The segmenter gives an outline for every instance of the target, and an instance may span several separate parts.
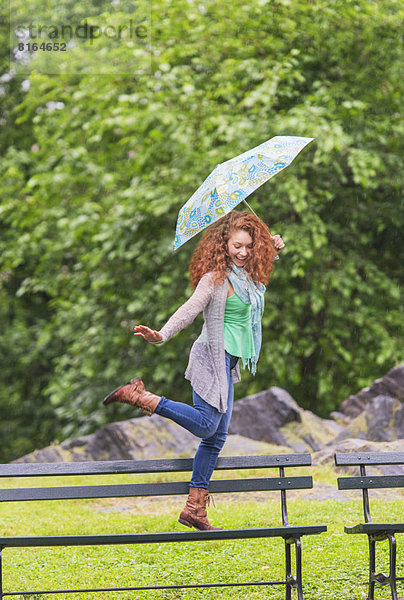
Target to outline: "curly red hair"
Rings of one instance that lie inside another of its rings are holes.
[[[208,272],[213,272],[216,283],[223,282],[227,275],[227,271],[231,265],[231,261],[228,251],[228,241],[235,230],[246,230],[254,241],[252,251],[243,268],[255,282],[268,283],[274,259],[277,254],[271,234],[267,225],[253,213],[247,211],[241,212],[233,210],[210,226],[205,232],[192,256],[189,268],[192,286],[195,288],[203,275]]]

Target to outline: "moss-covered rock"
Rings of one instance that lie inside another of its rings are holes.
[[[222,453],[245,455],[250,454],[289,452],[323,452],[329,457],[340,444],[354,448],[362,448],[365,440],[376,442],[392,442],[399,439],[401,447],[404,436],[404,364],[391,370],[386,375],[344,402],[339,413],[334,413],[334,420],[323,419],[308,410],[303,410],[286,390],[275,387],[236,401],[230,426],[230,435]],[[157,415],[108,424],[93,434],[44,448],[21,458],[18,462],[62,462],[98,460],[147,459],[163,457],[186,457],[194,455],[200,440],[173,422]]]
[[[334,421],[320,418],[310,411],[300,410],[300,421],[296,421],[288,423],[281,428],[282,435],[284,436],[287,445],[297,452],[305,452],[318,451],[326,445],[331,442],[339,435],[346,431],[345,427],[340,425]]]
[[[169,457],[190,457],[194,455],[200,440],[178,425],[154,414],[152,418],[146,417],[113,423],[96,431],[94,434],[50,446],[27,455],[14,462],[69,462],[95,460],[150,459]],[[284,452],[290,452],[290,448],[272,445],[237,435],[229,435],[225,445],[222,451],[222,455],[268,454]]]
[[[403,452],[403,444],[402,440],[397,440],[389,442],[376,442],[355,438],[345,439],[327,446],[318,452],[312,454],[312,463],[317,465],[326,464],[334,464],[334,454],[338,453],[355,452],[359,453],[374,452]],[[404,474],[404,467],[399,465],[382,465],[377,467],[369,467],[372,472],[384,474]],[[359,467],[339,467],[337,471],[344,471],[359,475]]]

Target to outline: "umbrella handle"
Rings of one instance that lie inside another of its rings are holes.
[[[251,212],[256,216],[257,216],[256,214],[250,206],[246,201],[247,200],[243,200],[243,201]]]

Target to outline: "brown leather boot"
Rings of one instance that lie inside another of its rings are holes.
[[[138,377],[136,377],[127,384],[119,387],[106,396],[103,402],[104,406],[114,402],[119,402],[139,407],[146,415],[150,416],[154,413],[160,401],[161,397],[146,391],[143,381]]]
[[[201,488],[189,487],[189,495],[185,507],[181,513],[179,519],[180,523],[188,527],[193,527],[199,530],[219,530],[222,528],[211,526],[207,518],[206,505],[210,503],[210,496],[208,490]]]

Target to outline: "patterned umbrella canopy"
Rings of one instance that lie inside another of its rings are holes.
[[[298,154],[313,138],[290,136],[277,136],[223,163],[218,164],[202,184],[180,210],[178,216],[174,246],[174,250],[178,249],[181,245],[211,224],[229,212],[259,187],[280,171],[289,165]]]

